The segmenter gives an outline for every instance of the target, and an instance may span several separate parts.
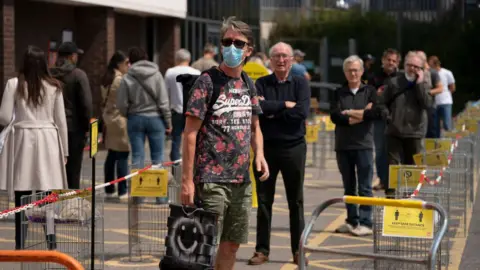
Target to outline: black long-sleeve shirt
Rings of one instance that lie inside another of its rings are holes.
[[[286,147],[295,145],[304,142],[305,130],[305,121],[309,114],[311,91],[308,82],[305,78],[293,75],[289,75],[285,82],[279,82],[274,73],[260,78],[256,81],[256,85],[258,96],[265,98],[259,102],[263,112],[260,116],[260,124],[264,139],[265,144],[271,144],[280,145]],[[285,101],[297,102],[293,108],[286,108]]]
[[[331,101],[330,110],[331,121],[336,124],[335,133],[335,151],[350,150],[356,150],[373,149],[373,129],[372,120],[386,119],[387,112],[384,106],[377,104],[377,100],[376,89],[369,85],[362,84],[355,94],[345,85],[336,90]],[[363,122],[352,125],[349,124],[349,116],[342,114],[342,111],[350,109],[357,110],[365,110],[363,116]],[[372,103],[372,109],[365,109],[369,103]]]

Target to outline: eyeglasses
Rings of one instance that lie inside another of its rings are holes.
[[[360,72],[362,70],[358,69],[347,69],[346,72],[348,73],[352,73],[356,74]]]
[[[407,63],[406,65],[408,68],[412,68],[416,70],[423,70],[423,67],[414,65],[414,64]]]
[[[221,44],[225,47],[229,47],[233,44],[236,48],[241,49],[242,49],[249,43],[241,40],[235,40],[228,38],[225,39],[222,39]]]
[[[271,58],[273,58],[275,60],[280,60],[282,58],[287,60],[292,58],[292,56],[291,55],[283,54],[274,54],[276,55],[272,55]]]

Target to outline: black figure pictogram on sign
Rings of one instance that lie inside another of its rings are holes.
[[[139,185],[142,185],[143,179],[141,176],[139,180]]]
[[[161,178],[157,177],[157,185],[160,185],[160,179]]]
[[[399,213],[398,208],[395,212],[395,220],[398,221],[399,215]]]
[[[420,212],[419,215],[419,222],[422,222],[423,218],[423,212]]]

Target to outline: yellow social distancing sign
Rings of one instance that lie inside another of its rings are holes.
[[[335,129],[335,124],[332,122],[330,117],[324,117],[325,126],[325,130],[328,131],[334,131]]]
[[[314,125],[307,125],[306,128],[306,133],[305,138],[307,143],[314,143],[318,142],[319,136],[320,125],[316,124]]]
[[[434,214],[433,210],[396,207],[385,206],[383,213],[383,229],[382,236],[399,237],[419,238],[428,239],[432,239],[434,231]]]
[[[473,118],[475,119],[462,119],[462,121],[458,121],[456,125],[456,129],[458,130],[462,130],[462,126],[465,125],[465,130],[466,130],[473,133],[477,133],[478,129],[478,121],[480,120]]]
[[[428,151],[424,153],[415,154],[413,158],[416,165],[438,166],[442,166],[444,167],[448,165],[448,152],[440,150],[435,150],[431,151]]]
[[[165,169],[151,169],[133,177],[131,181],[131,197],[161,197],[165,198],[168,197],[168,171]],[[132,170],[132,173],[137,171],[139,170]]]
[[[436,150],[449,151],[451,150],[452,140],[450,139],[436,139],[426,138],[428,139],[424,139],[425,145],[425,150],[428,151]]]
[[[269,75],[269,73],[268,69],[264,66],[258,63],[254,62],[248,62],[244,65],[243,70],[254,82],[259,78],[264,76]]]
[[[470,132],[467,130],[463,131],[451,132],[444,132],[443,135],[444,137],[449,138],[456,139],[457,136],[464,137],[466,137],[470,135]]]
[[[403,165],[389,165],[389,188],[395,189],[401,186],[402,187],[416,188],[419,182],[421,173],[427,166]]]
[[[98,150],[98,119],[92,119],[90,125],[90,158],[92,158],[97,154]]]

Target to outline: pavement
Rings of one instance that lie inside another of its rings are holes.
[[[116,201],[105,201],[103,213],[104,233],[97,235],[97,239],[103,237],[104,248],[103,252],[97,247],[99,255],[103,254],[105,261],[104,269],[139,269],[143,270],[158,269],[159,256],[163,247],[163,238],[159,228],[165,228],[168,213],[165,206],[150,204],[141,209],[139,214],[147,225],[143,226],[136,236],[144,242],[141,253],[133,246],[133,257],[129,257],[129,247],[128,243],[129,229],[128,203]],[[238,253],[235,269],[287,270],[298,268],[292,262],[292,256],[290,248],[288,209],[283,182],[279,178],[277,182],[272,225],[271,248],[270,262],[260,266],[248,266],[247,262],[254,252],[256,229],[256,209],[252,210],[248,245],[242,245]],[[333,234],[334,229],[344,223],[346,216],[343,204],[338,204],[327,209],[317,220],[309,241],[309,246],[319,246],[326,248],[349,251],[373,252],[374,241],[372,237],[356,237],[348,235]],[[343,188],[333,155],[329,153],[321,166],[310,166],[306,168],[306,174],[304,195],[306,223],[310,221],[313,208],[328,199],[343,196]],[[477,214],[473,219],[467,237],[459,236],[452,240],[452,249],[456,252],[451,252],[449,269],[480,269],[480,259],[475,254],[479,246],[480,205],[474,208]],[[309,269],[373,269],[372,261],[354,257],[349,257],[331,254],[308,254],[310,261]],[[89,248],[87,241],[90,234],[86,225],[82,228],[77,227],[57,226],[57,242],[67,243],[58,250],[75,254],[86,253]],[[2,221],[0,225],[0,249],[12,249],[14,245],[14,234],[13,221]],[[103,165],[106,154],[104,150],[97,155],[96,166],[96,183],[103,183]],[[91,184],[91,161],[85,153],[83,176],[83,184],[86,186]],[[9,263],[0,264],[0,270],[20,269],[19,264]],[[29,264],[25,269],[46,269],[40,264]],[[319,161],[309,160],[309,163],[315,164]],[[407,267],[400,267],[395,269],[410,269]],[[41,232],[42,228],[38,226],[37,230]],[[460,267],[461,263],[468,266]],[[313,159],[310,153],[308,159]],[[166,157],[169,150],[167,146]],[[376,196],[382,196],[379,192]],[[83,262],[88,263],[87,259]]]

